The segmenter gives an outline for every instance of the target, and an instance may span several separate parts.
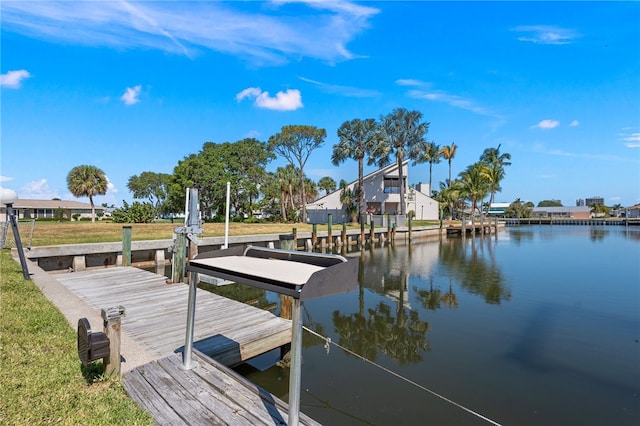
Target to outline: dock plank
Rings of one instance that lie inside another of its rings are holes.
[[[286,425],[288,418],[288,404],[216,361],[194,349],[195,368],[190,370],[181,370],[181,360],[177,353],[137,368],[127,373],[123,379],[123,385],[131,397],[143,408],[152,414],[156,423],[162,425],[195,425],[214,424],[237,425]],[[318,426],[321,425],[301,412],[299,418],[301,425]]]

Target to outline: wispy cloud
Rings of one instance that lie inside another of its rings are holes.
[[[0,75],[0,86],[10,88],[16,89],[20,88],[23,80],[28,78],[32,75],[26,70],[23,69],[19,70],[13,70],[6,73]]]
[[[536,44],[545,44],[558,45],[571,44],[577,38],[582,36],[574,30],[552,26],[542,25],[533,25],[531,26],[519,26],[512,29],[513,32],[524,33],[517,38],[519,41],[535,43]]]
[[[555,148],[548,148],[543,144],[535,144],[533,147],[533,151],[541,154],[574,158],[579,158],[600,161],[640,163],[640,159],[633,158],[607,154],[585,153],[571,152]]]
[[[407,95],[413,98],[445,103],[451,106],[472,112],[479,115],[494,117],[499,118],[497,114],[486,108],[479,105],[474,101],[461,96],[445,92],[446,91],[432,89],[433,84],[413,79],[398,79],[395,83],[400,86],[416,87],[414,89],[408,90]]]
[[[622,138],[628,148],[640,148],[640,133],[636,132],[637,133],[626,134],[628,135],[622,135]]]
[[[545,119],[536,124],[531,126],[531,128],[537,128],[545,130],[552,129],[558,127],[561,123],[557,120],[549,119]]]
[[[380,96],[382,94],[378,91],[369,89],[364,89],[351,86],[336,85],[317,81],[303,77],[299,77],[299,79],[306,82],[314,85],[318,87],[323,91],[327,93],[348,97],[367,98],[371,98]]]
[[[580,124],[578,120],[574,120],[568,125],[571,127],[576,127],[580,125],[578,124]]]
[[[13,180],[13,178],[5,176],[0,175],[0,182],[4,182]]]
[[[20,33],[24,35],[75,44],[121,48],[150,48],[191,57],[201,50],[211,50],[243,58],[255,64],[283,64],[294,58],[307,57],[332,62],[350,59],[357,56],[347,48],[348,43],[369,27],[370,18],[378,13],[378,9],[351,2],[330,2],[304,1],[292,6],[289,1],[261,2],[214,2],[192,1],[167,2],[125,1],[77,1],[72,3],[55,1],[17,1],[0,3],[3,31]],[[296,14],[289,13],[289,8],[296,8]]]
[[[139,96],[141,92],[141,85],[137,85],[133,87],[127,87],[124,92],[120,99],[128,106],[133,105],[139,102]]]
[[[264,92],[259,88],[255,87],[251,87],[239,92],[236,96],[236,100],[239,102],[246,98],[255,99],[254,105],[260,108],[281,111],[292,111],[303,107],[300,91],[296,89],[289,89],[284,92],[280,91],[276,93],[275,97],[271,97],[268,92]]]

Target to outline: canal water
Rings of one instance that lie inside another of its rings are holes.
[[[304,326],[329,338],[330,342],[304,331],[301,410],[324,425],[475,425],[492,424],[515,425],[640,425],[640,227],[596,226],[510,226],[496,235],[475,238],[447,237],[435,241],[382,247],[350,254],[361,258],[359,289],[349,294],[314,300],[304,303]],[[288,398],[288,370],[269,362],[270,353],[237,371],[287,402]],[[270,305],[277,314],[279,296],[262,292],[253,296],[255,304]],[[227,294],[240,290],[225,285]]]

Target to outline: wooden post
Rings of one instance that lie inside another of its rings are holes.
[[[172,282],[176,283],[183,282],[184,280],[186,261],[185,257],[186,253],[186,235],[183,233],[175,233],[174,246],[172,256]]]
[[[117,375],[119,376],[121,372],[121,318],[125,313],[124,307],[120,306],[115,308],[103,309],[101,311],[101,315],[103,319],[103,331],[109,340],[109,356],[103,360],[104,368],[104,373],[106,377]]]
[[[293,227],[295,228],[292,228],[293,240],[293,250],[297,250],[298,245],[297,240],[297,228]]]
[[[341,240],[344,245],[348,244],[347,243],[347,236],[346,223],[343,223],[342,226]]]
[[[408,220],[408,238],[410,242],[412,239],[412,215],[409,215]]]
[[[280,311],[280,317],[285,319],[292,320],[293,299],[292,297],[287,295],[281,294],[280,297],[281,308]]]
[[[131,266],[131,239],[132,237],[131,226],[123,226],[122,249],[123,258],[122,262],[122,266]]]
[[[365,244],[365,216],[361,214],[360,219],[360,243],[363,248]]]
[[[328,247],[332,247],[333,246],[332,235],[332,214],[328,214],[328,232],[327,243]]]
[[[391,227],[390,216],[388,215],[386,216],[387,220],[387,241],[391,241]]]
[[[370,244],[373,244],[375,240],[375,227],[373,219],[371,222],[370,229]]]
[[[395,242],[396,232],[396,223],[395,223],[392,225],[391,242]]]
[[[317,245],[317,226],[314,222],[314,224],[312,224],[312,248],[315,248]]]

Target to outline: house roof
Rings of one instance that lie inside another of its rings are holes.
[[[83,210],[87,210],[91,209],[91,205],[92,204],[69,200],[46,200],[24,199],[18,199],[13,204],[14,209],[56,209],[60,208],[64,209]],[[96,205],[94,206],[96,210],[104,210],[105,207]]]
[[[399,176],[399,173],[387,173],[397,168],[397,164],[394,162],[389,165],[382,168],[376,170],[368,174],[363,176],[363,182],[368,180],[377,175],[381,174],[384,176],[396,177]],[[307,204],[308,206],[320,204],[322,203],[324,199],[328,197],[337,192],[341,192],[341,188],[338,188],[337,190],[327,194],[311,203]],[[347,186],[350,187],[358,183],[358,179],[348,183]],[[403,167],[408,164],[409,160],[408,159],[403,161],[402,165]]]

